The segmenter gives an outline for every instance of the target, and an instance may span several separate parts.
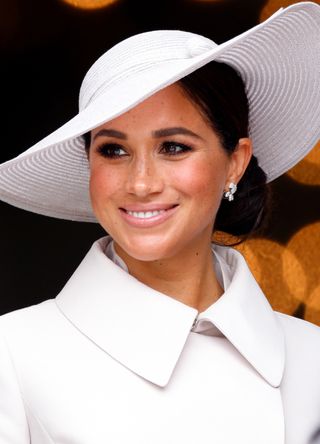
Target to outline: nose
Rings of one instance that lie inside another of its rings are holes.
[[[155,159],[148,158],[145,156],[136,159],[132,161],[131,166],[128,172],[127,183],[127,193],[134,194],[139,197],[145,197],[151,194],[156,193],[160,193],[163,189],[163,178],[160,169],[157,165]]]

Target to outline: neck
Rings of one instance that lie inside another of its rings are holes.
[[[123,259],[127,266],[130,274],[148,286],[196,309],[200,312],[203,311],[219,298],[222,294],[223,290],[216,277],[213,259],[213,255],[210,241],[203,245],[189,246],[178,254],[172,257],[153,261],[140,261],[128,255],[118,244],[114,244],[116,253]]]

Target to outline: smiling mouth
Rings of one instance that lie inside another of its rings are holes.
[[[126,210],[125,208],[121,208],[121,210],[125,212],[127,214],[138,219],[148,219],[159,216],[160,215],[165,213],[169,210],[176,207],[178,205],[174,205],[165,209],[157,209],[145,211],[136,211]]]

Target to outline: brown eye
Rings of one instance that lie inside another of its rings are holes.
[[[111,158],[118,158],[127,155],[126,151],[119,145],[117,144],[104,144],[100,146],[98,146],[97,151],[100,154],[104,157]]]
[[[161,152],[164,152],[165,154],[172,155],[177,155],[182,154],[188,151],[190,151],[193,149],[192,148],[186,145],[176,142],[164,142],[162,146]]]

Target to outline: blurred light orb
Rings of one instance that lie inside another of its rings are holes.
[[[320,285],[318,285],[313,291],[309,297],[308,299],[308,303],[306,307],[305,319],[316,324],[320,325]]]
[[[295,180],[301,183],[308,185],[320,185],[320,141],[309,153],[309,154],[294,167],[287,172],[286,174]]]
[[[249,239],[235,248],[243,254],[255,278],[261,287],[264,293],[268,299],[274,310],[286,313],[291,314],[296,310],[301,302],[291,290],[288,286],[284,274],[282,257],[286,251],[289,260],[291,265],[290,270],[286,270],[286,274],[294,273],[298,273],[302,283],[306,280],[304,271],[295,253],[287,251],[286,247],[272,240],[261,238]]]
[[[289,246],[283,250],[282,257],[282,269],[284,281],[289,289],[292,295],[293,295],[302,302],[306,302],[308,294],[308,268],[306,267],[304,268],[302,263],[298,258],[303,258],[304,254],[309,254],[302,249],[298,252],[289,242]],[[298,236],[299,241],[308,241],[305,239],[300,236]]]
[[[88,10],[99,9],[115,3],[118,0],[61,0],[65,3],[76,8]]]
[[[320,284],[319,286],[320,276],[319,270],[320,254],[319,244],[320,238],[320,222],[316,222],[303,227],[290,239],[282,259],[283,261],[283,268],[285,271],[285,277],[286,283],[291,292],[306,305],[305,319],[320,325]],[[291,259],[288,255],[288,252],[293,253],[299,260],[305,273],[304,277],[300,270],[291,263]]]

